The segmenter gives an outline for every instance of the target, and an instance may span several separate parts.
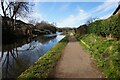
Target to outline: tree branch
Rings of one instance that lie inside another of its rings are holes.
[[[17,8],[16,9],[14,8],[12,17],[11,18],[12,20],[13,18],[16,14],[18,10],[20,7],[20,3],[19,3]]]
[[[6,17],[6,11],[5,13],[3,2],[1,1],[2,10],[5,17]]]

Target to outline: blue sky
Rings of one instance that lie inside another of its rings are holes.
[[[118,4],[117,2],[36,2],[35,5],[35,9],[34,7],[35,13],[33,14],[36,14],[36,17],[39,17],[39,21],[43,20],[46,21],[51,22],[49,23],[56,22],[57,26],[60,27],[80,27],[78,26],[84,24],[91,18],[96,18],[105,19],[112,15],[112,14],[115,10],[117,8]]]
[[[117,8],[118,4],[117,2],[106,2],[102,1],[104,2],[37,2],[33,3],[36,5],[33,8],[33,13],[29,14],[30,17],[36,19],[37,19],[38,22],[41,22],[42,20],[46,21],[50,23],[55,22],[57,25],[57,27],[79,27],[81,25],[86,23],[90,18],[94,18],[105,19],[112,15],[116,8]],[[28,22],[27,19],[18,18],[26,22]]]

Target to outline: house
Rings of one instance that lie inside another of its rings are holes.
[[[32,35],[32,28],[33,28],[33,25],[32,24],[29,24],[22,21],[21,20],[16,20],[15,28],[13,29],[13,25],[11,26],[11,24],[13,24],[14,21],[14,19],[11,19],[9,17],[4,17],[2,16],[2,33],[3,33],[3,36],[8,37],[9,36],[9,37],[15,35],[15,36],[31,36]],[[14,30],[15,29],[15,30]]]
[[[120,3],[117,8],[114,12],[113,15],[115,15],[120,14]]]

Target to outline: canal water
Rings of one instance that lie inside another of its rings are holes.
[[[49,35],[51,36],[47,35],[49,36],[45,35],[47,36],[39,36],[33,39],[25,39],[17,41],[11,44],[6,44],[4,45],[3,43],[2,47],[2,51],[0,52],[0,56],[2,59],[2,78],[17,78],[21,73],[27,69],[36,61],[42,56],[56,44],[62,39],[64,38],[64,35],[59,35],[61,34],[54,36]]]

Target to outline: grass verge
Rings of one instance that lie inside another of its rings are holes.
[[[44,55],[40,58],[30,67],[18,77],[18,79],[23,78],[27,79],[42,78],[46,78],[50,75],[49,74],[53,69],[56,63],[60,57],[62,49],[65,47],[68,42],[68,37],[67,36],[64,38],[56,45],[51,49]]]
[[[88,34],[83,37],[79,39],[80,43],[82,43],[86,48],[87,49],[88,49],[92,57],[96,60],[97,64],[97,65],[102,71],[106,77],[111,78],[120,78],[120,43],[119,41],[107,39],[99,36],[97,36],[94,34]]]

